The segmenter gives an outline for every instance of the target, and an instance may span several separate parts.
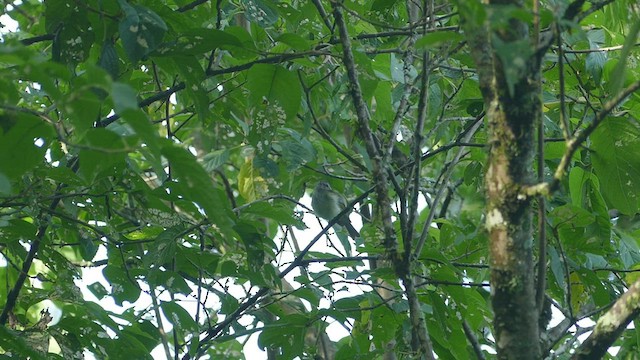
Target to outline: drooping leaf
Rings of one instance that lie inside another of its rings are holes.
[[[238,188],[241,195],[249,202],[257,199],[264,190],[264,179],[260,175],[256,173],[252,160],[249,158],[245,160],[238,174]]]

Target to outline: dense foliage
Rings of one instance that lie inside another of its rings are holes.
[[[422,350],[431,348],[441,360],[493,357],[497,349],[490,290],[490,241],[484,222],[495,224],[497,213],[485,211],[485,185],[489,148],[496,145],[489,128],[487,84],[478,73],[478,42],[468,30],[481,23],[497,34],[509,31],[515,21],[526,24],[532,40],[505,42],[502,36],[489,36],[494,61],[504,65],[502,97],[517,97],[522,82],[539,82],[542,128],[536,153],[538,178],[525,179],[534,195],[544,195],[529,205],[537,209],[531,237],[524,240],[541,261],[543,288],[540,344],[546,355],[568,359],[595,322],[635,282],[640,264],[640,105],[637,39],[640,28],[639,6],[634,0],[507,2],[491,6],[475,0],[428,1],[111,0],[3,1],[6,15],[17,22],[17,30],[5,28],[0,49],[0,186],[0,349],[5,356],[81,359],[89,352],[97,358],[149,359],[152,350],[169,358],[240,359],[246,335],[256,337],[267,358],[381,359],[433,357]],[[356,205],[352,220],[362,219],[361,237],[352,240],[340,227],[318,229],[306,197],[318,181],[327,181]],[[619,358],[631,358],[640,351],[640,335],[633,329],[622,331],[615,339]],[[551,41],[541,54],[541,78],[531,77],[523,58],[536,55],[537,45]]]

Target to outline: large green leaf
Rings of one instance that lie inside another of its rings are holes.
[[[228,201],[220,190],[214,187],[210,177],[193,155],[186,150],[175,146],[169,145],[162,148],[162,155],[168,159],[172,170],[172,174],[177,181],[175,184],[177,189],[182,191],[182,195],[201,206],[204,210],[211,221],[224,228],[228,228],[231,224],[230,215],[230,207]]]
[[[66,63],[76,64],[83,61],[89,57],[89,52],[93,43],[95,34],[87,18],[87,7],[82,6],[78,6],[76,2],[72,0],[50,0],[45,2],[45,18],[46,28],[49,33],[55,34],[52,46],[52,56],[54,60]]]
[[[166,318],[173,324],[176,329],[175,331],[178,331],[184,335],[180,336],[186,336],[183,334],[187,334],[198,331],[198,325],[190,314],[180,305],[173,301],[165,301],[160,304],[160,306]]]
[[[612,118],[605,120],[591,136],[593,153],[592,154],[593,165],[600,182],[601,190],[605,198],[613,208],[617,209],[624,214],[632,214],[638,212],[640,188],[640,128],[625,118]]]
[[[112,287],[111,291],[111,295],[117,304],[122,306],[123,301],[134,302],[139,298],[141,290],[135,280],[127,270],[114,265],[108,265],[103,270],[103,274],[110,283]]]
[[[160,44],[167,30],[167,26],[160,16],[148,8],[138,5],[131,5],[125,0],[117,0],[125,14],[125,18],[120,22],[119,29],[125,51],[130,60],[135,63],[156,49]]]
[[[269,120],[276,123],[294,119],[300,106],[301,96],[301,87],[298,79],[294,73],[280,66],[264,64],[256,64],[248,71],[248,81],[247,86],[250,92],[249,98],[252,104],[258,113],[265,112],[267,108],[281,109],[269,113],[274,114],[280,117],[270,118]]]
[[[127,154],[135,149],[138,141],[137,137],[130,137],[120,136],[109,130],[102,128],[97,129],[90,129],[85,135],[81,142],[84,148],[79,155],[80,164],[79,175],[83,177],[86,181],[90,183],[100,176],[111,176],[117,172],[113,170],[123,166]]]
[[[292,359],[302,354],[304,347],[304,338],[306,326],[310,321],[309,317],[302,314],[292,314],[276,321],[265,328],[260,335],[258,339],[258,343],[261,348],[276,347],[280,348],[283,353],[284,358]]]
[[[38,163],[43,163],[46,150],[53,132],[52,127],[43,120],[30,115],[19,113],[21,114],[14,114],[16,121],[6,127],[3,132],[0,132],[0,172],[10,179],[15,179],[35,167]]]

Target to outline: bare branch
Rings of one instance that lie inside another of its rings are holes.
[[[581,345],[571,359],[576,360],[599,359],[606,353],[608,349],[626,328],[629,323],[640,314],[640,280],[636,280],[636,282],[614,303],[613,307],[600,317],[595,326],[592,333]]]

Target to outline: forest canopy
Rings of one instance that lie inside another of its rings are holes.
[[[0,67],[0,357],[42,359],[154,359],[243,359],[247,341],[256,342],[267,359],[634,359],[640,351],[640,279],[640,101],[639,4],[632,0],[405,0],[88,0],[2,1]],[[317,205],[323,190],[336,207]]]

